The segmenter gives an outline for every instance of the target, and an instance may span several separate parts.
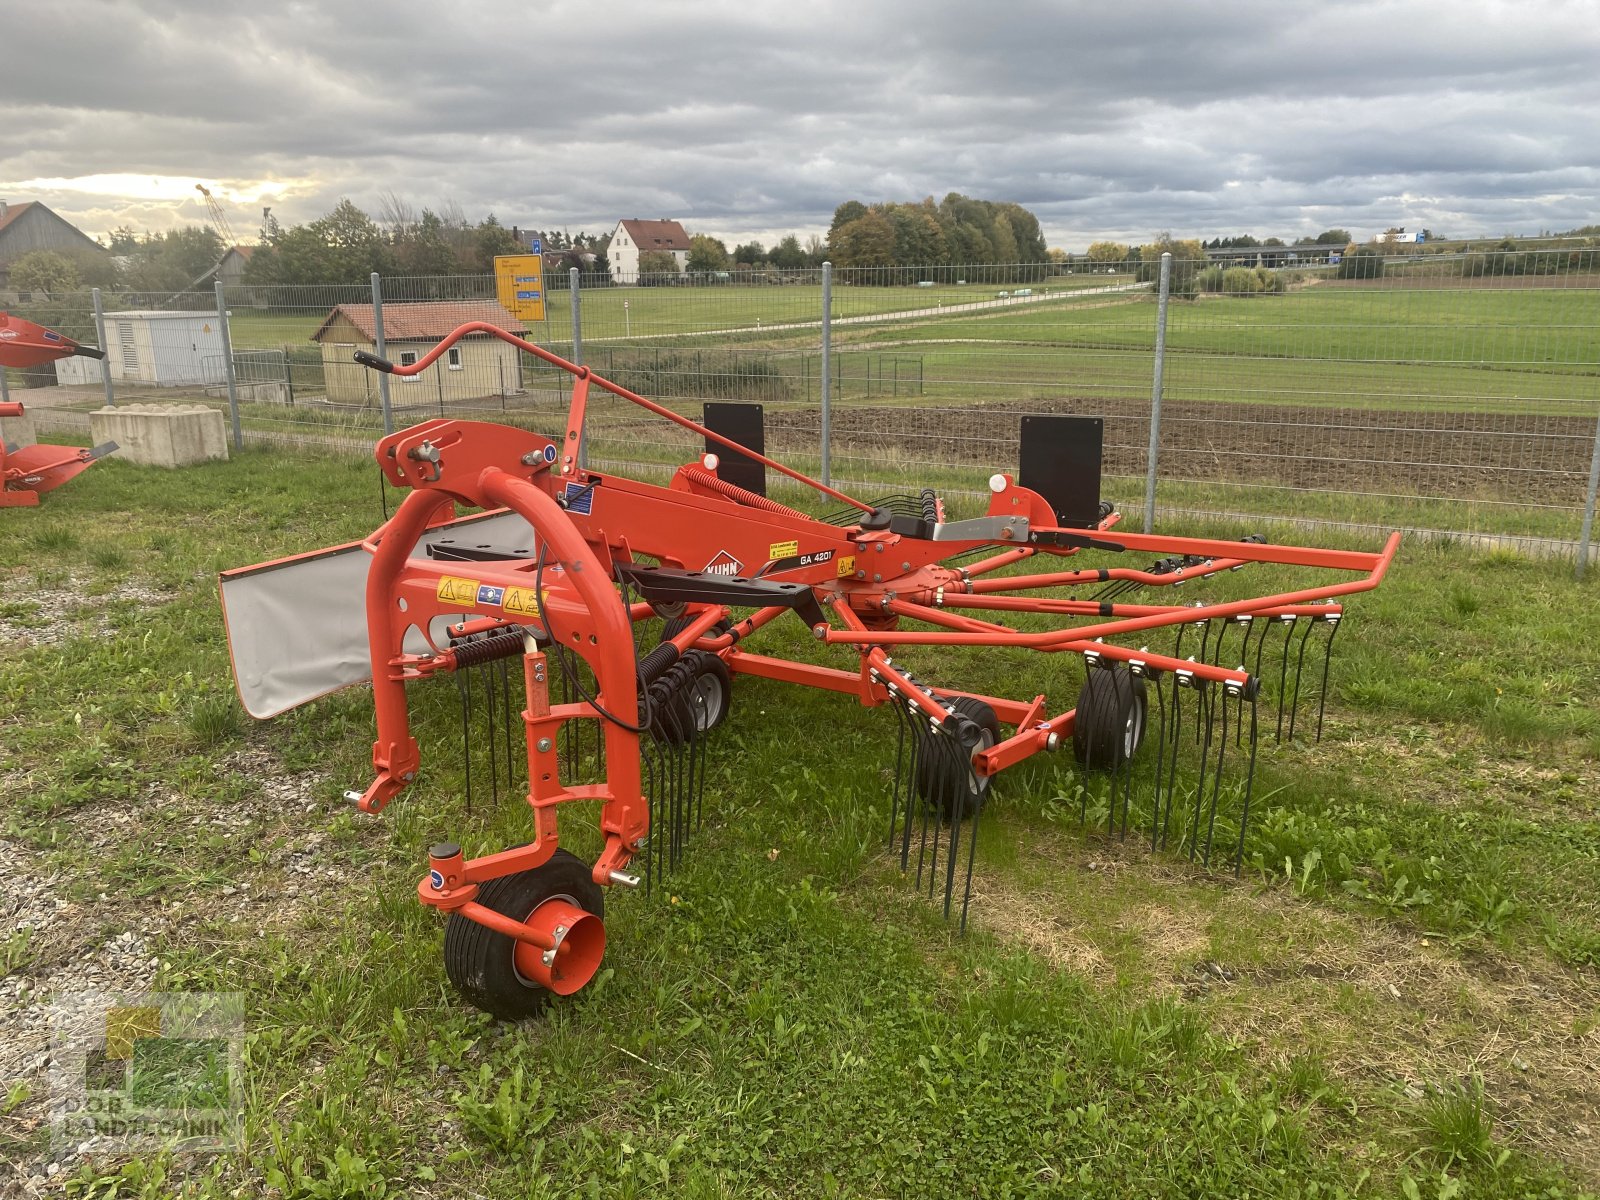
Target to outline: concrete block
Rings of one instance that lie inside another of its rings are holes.
[[[240,401],[266,404],[287,405],[289,401],[289,392],[286,383],[275,381],[265,381],[252,384],[237,385]]]
[[[0,440],[6,445],[20,448],[37,444],[36,428],[33,417],[25,411],[22,415],[12,417],[0,416]]]
[[[120,448],[119,458],[138,464],[174,468],[212,460],[227,460],[229,456],[223,414],[205,405],[163,404],[135,404],[116,407],[105,407],[91,413],[91,433],[95,442],[116,441]]]

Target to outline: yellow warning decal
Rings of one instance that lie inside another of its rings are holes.
[[[855,570],[855,556],[842,556],[836,560],[836,576],[842,578],[853,574]]]
[[[479,581],[451,576],[442,576],[438,582],[436,595],[439,600],[448,603],[456,603],[468,605],[476,605],[480,586]]]
[[[532,588],[514,587],[507,587],[503,594],[502,607],[505,612],[534,617],[540,617],[540,598]]]
[[[770,543],[768,555],[769,560],[774,560],[794,556],[799,553],[797,540]]]

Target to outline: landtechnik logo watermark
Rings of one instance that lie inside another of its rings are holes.
[[[49,1107],[53,1141],[59,1146],[144,1153],[160,1149],[179,1151],[215,1151],[232,1148],[237,1136],[243,1028],[242,993],[155,993],[124,995],[92,992],[58,995],[51,1005],[52,1038]]]

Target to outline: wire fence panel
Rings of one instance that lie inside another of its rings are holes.
[[[1265,250],[1260,264],[1174,260],[1165,346],[1155,514],[1441,531],[1572,553],[1581,523],[1600,410],[1600,252],[1587,244],[1571,249],[1417,255],[1410,247],[1370,245],[1308,262]],[[1104,420],[1104,494],[1134,518],[1143,507],[1150,446],[1157,262],[843,268],[832,273],[829,451],[834,482],[868,496],[933,485],[950,494],[957,510],[982,508],[990,473],[1017,469],[1020,420],[1031,413],[1097,416]],[[762,403],[769,450],[805,471],[820,469],[823,364],[821,271],[742,270],[620,279],[580,277],[581,360],[605,377],[696,420],[706,400]],[[352,360],[377,346],[371,285],[226,288],[241,425],[247,442],[368,452],[385,428],[378,376]],[[107,365],[119,403],[147,398],[228,405],[213,293],[105,293]],[[499,421],[561,435],[572,379],[491,336],[472,336],[414,379],[388,379],[394,427],[442,416]],[[574,353],[569,278],[551,275],[544,320],[518,321],[498,305],[493,275],[386,277],[380,281],[386,356],[399,365],[418,361],[463,321],[488,320],[569,359]],[[594,466],[664,475],[703,449],[691,434],[597,390],[590,397],[585,446]],[[105,402],[97,363],[81,358],[8,377],[14,394],[66,424]],[[91,345],[98,343],[89,292],[13,304],[12,310]]]

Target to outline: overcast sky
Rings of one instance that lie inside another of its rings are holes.
[[[390,190],[425,208],[455,202],[473,221],[492,211],[507,225],[605,232],[621,217],[671,217],[729,241],[824,233],[839,202],[940,198],[949,191],[1020,203],[1038,215],[1050,245],[1079,251],[1096,239],[1143,240],[1159,230],[1206,238],[1240,233],[1291,238],[1341,226],[1363,239],[1392,225],[1456,236],[1565,230],[1600,220],[1600,0],[1397,0],[1385,4],[1331,0],[1093,0],[809,0],[805,4],[764,0],[520,0],[516,3],[318,2],[0,0],[0,200],[40,200],[94,236],[121,225],[154,230],[206,220],[194,182],[213,187],[238,235],[254,234],[266,203],[286,225],[316,218],[346,195],[371,212]]]

